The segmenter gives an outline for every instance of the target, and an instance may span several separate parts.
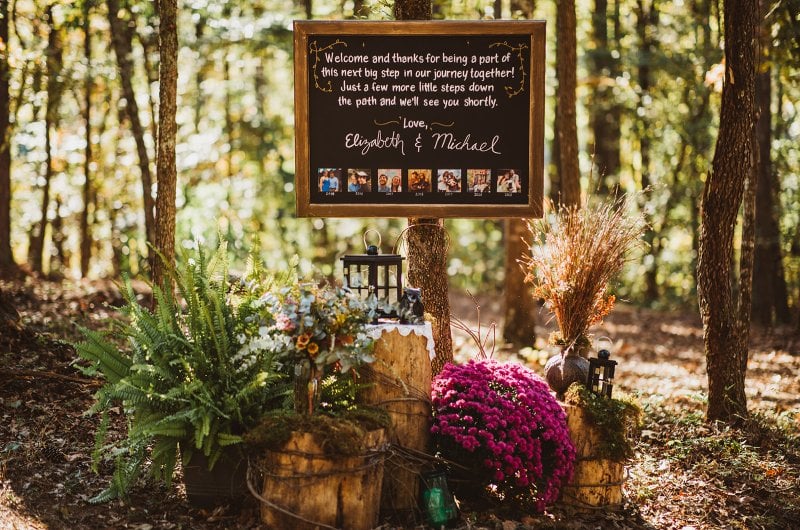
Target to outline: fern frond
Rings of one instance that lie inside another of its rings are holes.
[[[76,345],[76,350],[79,356],[84,359],[97,365],[101,372],[109,382],[116,383],[128,374],[131,363],[131,359],[122,354],[117,347],[106,339],[101,333],[79,326],[79,329],[87,340]]]
[[[174,474],[178,453],[178,439],[170,437],[159,437],[153,447],[151,452],[152,464],[152,473],[155,479],[163,479],[168,487],[170,485]]]

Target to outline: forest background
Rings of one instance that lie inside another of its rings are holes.
[[[126,0],[72,2],[2,1],[8,13],[2,25],[8,84],[9,126],[5,140],[10,158],[10,239],[14,262],[53,278],[114,277],[146,271],[145,191],[154,196],[158,101],[158,35],[156,6],[153,2]],[[390,250],[406,225],[403,219],[298,219],[294,214],[294,175],[291,23],[293,19],[391,19],[390,2],[308,0],[292,3],[270,0],[239,2],[192,0],[178,6],[179,54],[177,133],[177,244],[199,239],[213,246],[222,237],[241,260],[257,240],[267,262],[279,266],[297,254],[304,272],[316,266],[326,275],[336,275],[339,255],[361,252],[363,231],[376,227],[384,236],[384,251]],[[637,203],[650,225],[643,251],[630,263],[615,290],[619,298],[654,307],[695,307],[700,197],[713,152],[724,72],[720,4],[709,0],[578,0],[577,5],[577,108],[579,171],[584,196],[646,190]],[[757,131],[761,151],[756,206],[756,260],[753,291],[753,320],[769,325],[790,322],[800,294],[800,118],[798,0],[783,0],[762,5],[761,50],[756,103],[766,121]],[[502,220],[453,220],[444,222],[450,237],[448,269],[452,289],[486,293],[501,293],[507,272],[518,267],[502,251],[510,238]],[[560,145],[553,128],[556,96],[555,7],[553,2],[452,0],[432,2],[434,19],[539,18],[548,20],[546,137],[547,185],[552,198],[561,193],[557,156]]]

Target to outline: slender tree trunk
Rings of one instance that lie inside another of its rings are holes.
[[[91,49],[90,16],[91,3],[87,1],[83,5],[84,56],[87,64],[85,83],[84,116],[86,141],[84,163],[83,206],[80,216],[80,247],[81,251],[80,268],[82,277],[87,278],[90,264],[92,241],[89,225],[89,217],[92,200],[92,188],[91,169],[93,141],[91,135],[91,118],[93,79]]]
[[[123,95],[126,101],[125,112],[131,124],[131,128],[137,148],[142,183],[145,227],[147,242],[155,243],[154,220],[154,202],[152,192],[152,179],[150,167],[150,161],[144,139],[144,130],[139,115],[139,110],[133,86],[132,37],[132,29],[127,22],[119,18],[120,4],[119,0],[107,0],[109,21],[112,37],[112,42],[117,60]]]
[[[29,255],[30,266],[33,271],[39,273],[43,273],[43,267],[46,229],[48,225],[48,213],[50,205],[50,196],[52,176],[54,172],[52,156],[52,150],[51,129],[57,128],[59,121],[58,116],[63,85],[59,78],[63,63],[63,43],[59,29],[54,26],[52,6],[47,9],[46,16],[49,26],[47,57],[47,101],[45,113],[45,144],[46,158],[45,177],[40,218],[33,238]]]
[[[352,18],[356,19],[365,18],[369,15],[369,7],[365,4],[364,0],[353,0],[353,13]]]
[[[712,165],[703,189],[698,270],[698,286],[699,304],[704,327],[704,338],[709,386],[707,419],[735,423],[747,415],[745,380],[749,332],[749,292],[752,269],[747,270],[748,241],[744,240],[738,297],[732,283],[732,263],[734,230],[747,183],[754,176],[754,151],[755,99],[757,4],[755,0],[724,0],[725,73],[718,138]],[[749,220],[745,220],[744,227],[748,227]]]
[[[559,202],[563,204],[580,206],[581,202],[580,177],[579,173],[576,105],[577,69],[576,48],[576,13],[574,0],[566,0],[557,2],[556,27],[556,72],[558,84],[558,92],[556,110],[556,132],[558,136],[559,156],[557,169],[561,192]]]
[[[0,277],[15,273],[16,267],[11,246],[11,220],[10,216],[11,204],[11,194],[10,119],[10,97],[9,86],[10,74],[8,62],[9,22],[9,0],[0,0],[0,39],[6,46],[5,53],[0,54]]]
[[[178,73],[177,0],[160,0],[159,13],[160,17],[159,34],[160,43],[159,94],[159,134],[157,163],[158,189],[156,204],[156,234],[155,246],[163,256],[163,263],[160,258],[153,260],[153,281],[155,285],[167,286],[167,278],[164,267],[173,265],[175,257],[176,208],[175,204],[177,179],[176,158],[176,143],[177,81]]]
[[[407,233],[408,249],[408,270],[407,277],[410,284],[421,289],[423,300],[426,310],[434,319],[432,325],[436,352],[436,356],[432,363],[433,375],[437,374],[445,364],[453,360],[452,337],[450,327],[450,310],[448,296],[447,253],[447,237],[443,221],[435,218],[409,218],[408,222],[409,228]],[[396,0],[394,7],[395,18],[399,20],[430,20],[432,15],[431,0]]]
[[[235,126],[232,114],[232,85],[230,77],[230,63],[228,59],[227,50],[223,55],[222,59],[223,67],[223,80],[225,93],[224,96],[224,112],[225,134],[228,145],[228,149],[226,158],[227,174],[228,179],[231,180],[234,174],[234,126]],[[231,205],[230,186],[228,187],[229,193],[227,199],[228,204]]]
[[[205,79],[205,66],[206,62],[205,57],[201,54],[198,58],[198,63],[195,81],[196,92],[195,99],[195,111],[194,116],[195,132],[200,133],[201,120],[203,109],[203,103],[205,99],[203,91],[203,83]],[[195,24],[195,36],[198,49],[201,49],[201,42],[203,38],[206,25],[206,17],[199,15]],[[262,64],[259,60],[257,64],[257,68],[262,68]]]
[[[645,0],[638,0],[636,9],[637,17],[637,33],[640,48],[638,69],[639,101],[638,137],[640,144],[641,176],[641,190],[648,190],[652,184],[651,171],[651,126],[649,116],[650,91],[652,86],[651,64],[653,60],[655,46],[651,35],[657,24],[658,12],[654,2],[649,3]],[[643,238],[649,251],[649,258],[646,262],[645,271],[645,298],[647,302],[655,302],[659,297],[659,291],[657,277],[660,246],[656,241],[656,233],[654,229],[652,215],[646,212],[647,227]]]
[[[53,251],[50,257],[50,261],[48,277],[55,280],[59,280],[65,278],[65,273],[64,269],[68,266],[69,260],[69,255],[65,246],[66,236],[64,232],[64,220],[61,214],[62,198],[57,194],[54,201],[54,206],[55,214],[51,223],[52,231],[52,239]]]
[[[595,169],[593,173],[597,191],[605,196],[613,190],[615,196],[618,192],[617,186],[620,164],[620,109],[613,92],[618,74],[617,60],[613,57],[612,52],[617,49],[616,39],[612,42],[609,36],[608,27],[609,21],[608,0],[596,0],[592,18],[594,49],[590,55],[594,88],[590,102],[590,124],[592,131],[593,144],[592,148]]]
[[[775,197],[775,176],[772,171],[771,156],[772,129],[771,124],[771,78],[770,41],[771,25],[765,20],[767,3],[762,1],[762,21],[760,26],[761,46],[759,71],[756,80],[756,105],[758,112],[756,130],[758,151],[756,203],[755,223],[756,227],[756,240],[753,275],[753,298],[752,305],[753,321],[765,327],[772,326],[775,321],[785,324],[790,323],[791,317],[788,305],[788,297],[782,261],[781,236],[778,221],[779,214]]]
[[[525,282],[525,274],[517,261],[530,252],[524,239],[529,233],[526,219],[507,219],[505,223],[505,314],[503,332],[503,338],[508,342],[518,346],[533,346],[536,339],[536,320],[537,304],[529,287]]]

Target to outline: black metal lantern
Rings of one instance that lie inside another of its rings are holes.
[[[402,283],[402,262],[405,258],[398,254],[379,254],[377,245],[369,245],[366,249],[366,254],[346,255],[342,257],[345,287],[365,298],[373,293],[380,300],[396,305],[401,299],[403,290]]]
[[[598,395],[611,398],[615,368],[618,362],[610,360],[610,352],[606,349],[602,349],[598,351],[598,358],[589,358],[589,372],[587,386],[589,390]]]

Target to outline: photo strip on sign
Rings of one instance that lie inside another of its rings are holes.
[[[541,215],[543,178],[544,21],[420,22],[336,22],[296,21],[295,26],[296,183],[298,215],[333,217],[405,217],[422,215],[436,217],[536,217]]]

